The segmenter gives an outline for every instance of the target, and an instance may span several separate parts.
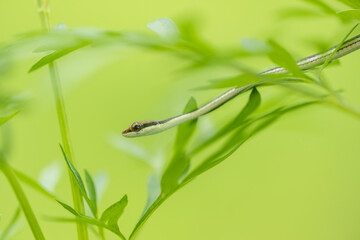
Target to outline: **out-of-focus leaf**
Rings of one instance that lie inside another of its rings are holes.
[[[47,197],[51,198],[52,199],[56,199],[55,195],[46,189],[35,180],[28,176],[26,174],[14,169],[13,168],[14,173],[15,173],[19,180],[33,188],[35,190]]]
[[[279,12],[278,15],[280,19],[285,19],[292,18],[297,19],[300,17],[319,17],[320,15],[319,13],[311,9],[299,8],[286,8],[288,9],[284,9]]]
[[[357,20],[360,20],[360,9],[354,9],[350,10],[342,11],[338,12],[338,14],[344,17]]]
[[[339,0],[337,1],[341,2],[346,5],[352,8],[356,9],[360,9],[360,1],[358,0]]]
[[[89,195],[89,198],[93,205],[95,213],[97,214],[97,197],[95,185],[93,180],[91,176],[87,170],[85,170],[85,175],[87,186],[88,191]]]
[[[324,68],[328,66],[328,65],[332,59],[333,57],[336,53],[342,46],[343,44],[346,40],[359,24],[356,24],[347,34],[343,39],[341,42],[332,53],[326,60],[324,64],[321,67],[318,73],[318,75],[321,73]]]
[[[106,172],[102,171],[97,173],[96,173],[94,178],[94,182],[96,191],[96,196],[98,204],[101,200],[106,188],[108,184],[108,175]]]
[[[55,25],[51,30],[51,32],[62,31],[67,30],[68,28],[66,24],[64,23],[59,23]]]
[[[294,58],[282,47],[274,41],[270,40],[269,43],[272,49],[269,53],[268,55],[269,57],[275,64],[284,68],[289,72],[296,76],[302,77],[306,77],[306,75],[302,72]]]
[[[117,149],[138,160],[139,160],[144,163],[151,168],[155,170],[157,170],[158,166],[156,166],[156,160],[157,156],[155,156],[146,150],[144,147],[137,143],[124,138],[121,136],[114,134],[113,133],[110,137],[110,143]]]
[[[90,43],[86,42],[79,42],[75,45],[67,48],[57,50],[52,53],[49,54],[42,58],[37,62],[30,68],[29,73],[38,69],[60,58],[70,53],[88,45]]]
[[[271,48],[267,42],[262,40],[247,38],[243,38],[242,40],[241,38],[240,44],[242,48],[242,50],[248,53],[253,54],[267,54],[271,49]]]
[[[17,112],[15,113],[14,113],[8,116],[2,117],[0,117],[0,126],[4,124],[16,115],[19,113]]]
[[[115,229],[118,229],[118,225],[117,223],[124,210],[128,203],[128,200],[127,195],[124,195],[122,199],[119,201],[115,203],[110,206],[103,212],[101,217],[100,220],[101,221],[105,223],[111,227]]]
[[[147,24],[147,27],[152,31],[159,35],[161,37],[168,40],[174,40],[179,38],[180,36],[179,30],[175,23],[170,19],[168,18],[159,18]]]
[[[348,18],[343,17],[345,16],[339,15],[338,15],[336,10],[334,8],[327,4],[327,2],[322,0],[304,0],[307,2],[317,7],[323,12],[326,14],[331,15],[329,16],[334,16],[341,20],[341,21],[345,23],[348,22]]]
[[[161,193],[161,188],[160,183],[156,175],[153,174],[149,176],[147,186],[147,191],[148,195],[147,198],[147,202],[142,215],[144,215],[152,204],[157,200]]]
[[[6,227],[0,235],[0,240],[5,240],[9,239],[15,234],[19,231],[20,228],[17,226],[21,215],[21,208],[19,207],[17,207],[15,211],[13,216],[10,221]]]
[[[42,170],[39,176],[39,181],[40,185],[48,191],[53,193],[55,192],[55,188],[60,179],[62,170],[61,171],[61,167],[57,162],[53,162]]]
[[[327,4],[320,0],[303,0],[305,1],[316,6],[322,10],[323,12],[331,15],[335,15],[336,14],[336,10]]]
[[[216,52],[213,48],[213,47],[208,44],[208,42],[203,40],[198,34],[200,31],[197,29],[196,22],[194,19],[187,18],[180,22],[179,26],[181,37],[181,38],[186,41],[179,41],[177,47],[186,49],[191,51],[202,57],[207,57],[212,56],[217,53]]]

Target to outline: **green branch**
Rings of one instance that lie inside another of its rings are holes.
[[[58,72],[57,67],[55,63],[51,62],[49,65],[50,76],[54,94],[56,106],[59,125],[62,138],[62,141],[66,155],[67,155],[71,162],[73,162],[72,154],[72,150],[69,131],[69,126],[68,121],[66,116],[65,105],[64,99],[61,87],[60,78]],[[83,200],[79,189],[76,184],[76,182],[69,170],[69,175],[72,193],[73,201],[74,206],[75,210],[82,214],[85,214],[85,210]],[[43,26],[43,29],[49,32],[50,28],[48,0],[37,0],[38,5],[40,18]],[[87,240],[88,238],[87,224],[83,223],[77,223],[77,227],[78,237],[79,240]]]
[[[4,158],[0,152],[0,169],[8,180],[22,209],[29,225],[34,236],[36,240],[45,240],[45,238],[43,234],[39,224],[35,216],[27,198],[26,197],[14,173],[12,169],[9,165]]]

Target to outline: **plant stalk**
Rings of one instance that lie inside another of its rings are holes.
[[[65,108],[65,104],[61,86],[60,79],[56,64],[52,62],[53,63],[49,63],[49,69],[52,86],[54,93],[58,119],[64,150],[66,154],[72,163],[74,163],[72,155],[72,148],[69,131],[69,126],[66,114]],[[81,214],[85,214],[84,202],[83,201],[80,190],[76,185],[76,181],[69,170],[69,175],[72,194],[74,209]],[[48,0],[38,0],[39,13],[42,24],[44,30],[48,32],[50,31],[50,26]],[[77,223],[77,231],[79,240],[88,240],[88,235],[87,224],[83,223]]]
[[[35,239],[38,240],[45,240],[45,238],[43,234],[39,224],[37,220],[26,196],[21,187],[11,167],[4,158],[0,152],[0,169],[8,180],[14,192],[24,214],[30,227]]]

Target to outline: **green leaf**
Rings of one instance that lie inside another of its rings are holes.
[[[66,55],[79,49],[88,45],[90,43],[86,42],[81,42],[76,45],[68,48],[58,50],[43,57],[30,68],[29,73],[34,71]]]
[[[59,181],[61,177],[62,169],[59,163],[57,162],[53,162],[49,164],[49,165],[42,169],[39,175],[38,180],[39,184],[48,191],[53,193],[55,192],[55,188]]]
[[[341,2],[346,5],[352,8],[359,9],[360,9],[360,1],[358,0],[339,0],[337,1]]]
[[[338,12],[338,14],[344,17],[351,19],[360,20],[360,9],[354,9],[350,10],[342,11]]]
[[[161,193],[161,186],[159,181],[156,175],[153,174],[149,176],[147,186],[147,193],[148,195],[146,204],[142,215],[144,215],[148,210],[153,203],[157,200]]]
[[[74,222],[90,224],[96,226],[101,227],[99,228],[104,228],[112,232],[121,238],[122,240],[126,240],[125,236],[122,234],[118,228],[114,228],[96,219],[87,216],[79,215],[81,216],[77,216],[74,218],[61,218],[55,217],[57,218],[52,217],[48,217],[49,220],[60,222]]]
[[[168,167],[164,173],[161,179],[161,188],[162,194],[163,194],[167,195],[172,193],[177,189],[180,180],[188,170],[189,169],[190,159],[185,152],[179,152],[175,154],[174,154]]]
[[[243,38],[242,40],[241,38],[240,44],[243,50],[244,51],[251,54],[267,54],[271,49],[271,48],[267,42],[262,40],[247,38]]]
[[[298,7],[296,8],[287,8],[280,11],[279,10],[279,14],[278,14],[280,19],[287,19],[292,18],[297,19],[300,17],[319,17],[320,14],[312,9],[298,8]]]
[[[164,194],[169,194],[175,190],[178,184],[179,180],[185,173],[189,167],[190,160],[185,151],[186,146],[194,132],[196,127],[197,118],[190,121],[184,123],[179,126],[177,130],[177,135],[175,140],[174,149],[174,154],[170,162],[161,179],[161,189]],[[189,113],[197,108],[196,102],[194,98],[190,98],[190,99],[184,109],[184,113]]]
[[[103,196],[108,184],[108,175],[106,172],[102,171],[101,171],[97,173],[94,178],[94,182],[97,196],[96,195],[97,201],[99,203]]]
[[[108,224],[110,226],[114,228],[118,228],[118,227],[117,223],[124,210],[128,203],[128,200],[127,195],[124,195],[122,199],[108,207],[103,213],[100,219],[100,221],[101,221]]]
[[[129,238],[130,239],[132,239],[140,228],[152,214],[162,203],[162,202],[168,197],[164,195],[160,195],[161,193],[161,188],[160,183],[158,179],[155,175],[151,175],[148,179],[147,189],[148,193],[148,197],[146,205],[140,219],[139,220],[133,230]]]
[[[0,126],[1,126],[11,119],[20,112],[15,112],[17,113],[14,113],[8,116],[4,117],[0,117]]]
[[[338,44],[336,48],[329,57],[328,57],[324,63],[321,67],[318,73],[318,77],[319,76],[321,72],[322,72],[325,67],[327,67],[330,62],[337,51],[341,48],[343,44],[350,35],[357,27],[360,24],[356,24],[347,34],[343,39],[340,44]]]
[[[271,40],[268,42],[272,49],[268,54],[268,56],[275,64],[284,68],[290,73],[291,73],[296,76],[302,77],[306,77],[306,76],[302,71],[297,64],[295,60],[285,49],[275,42]]]
[[[170,196],[168,195],[160,195],[155,201],[146,211],[137,223],[132,232],[130,235],[129,240],[133,239],[137,233],[140,229],[154,212],[155,212],[156,209],[161,206],[161,204]]]
[[[225,135],[241,126],[250,115],[260,106],[261,102],[261,98],[260,94],[257,90],[256,88],[253,88],[248,101],[246,105],[242,109],[238,115],[231,121],[229,122],[224,126],[210,138],[206,140],[197,147],[193,152],[197,152],[204,148],[209,146],[212,143],[220,139]]]
[[[56,196],[47,190],[42,186],[35,180],[28,176],[24,173],[17,170],[13,169],[14,173],[15,173],[19,180],[31,187],[35,190],[47,197],[51,198],[52,199],[56,199]]]
[[[60,147],[67,165],[69,169],[72,174],[72,175],[76,181],[81,192],[84,197],[87,196],[85,187],[82,179],[80,175],[70,160],[67,156],[61,144]]]
[[[72,214],[76,216],[81,216],[81,214],[79,213],[73,208],[67,204],[62,202],[58,200],[56,200],[59,204]]]
[[[93,205],[95,209],[95,213],[97,213],[97,197],[95,185],[93,180],[91,176],[88,172],[89,171],[85,170],[85,174],[87,186],[88,191],[89,195],[89,199],[91,200],[92,204]]]
[[[152,31],[159,35],[161,37],[165,39],[172,40],[174,40],[180,37],[180,33],[178,28],[174,22],[171,19],[167,18],[159,18],[147,24],[147,27]]]
[[[94,206],[92,202],[89,198],[85,188],[85,186],[82,179],[80,175],[70,160],[67,156],[62,146],[63,145],[60,145],[63,155],[68,167],[78,186],[81,194],[84,198],[89,207],[95,217],[97,215],[96,206]]]
[[[4,157],[2,152],[0,152],[0,172],[1,170],[9,182],[14,192],[23,212],[26,218],[28,224],[33,234],[35,239],[40,240],[45,240],[44,234],[43,234],[39,224],[36,218],[28,200],[17,178],[13,171],[12,167],[8,164],[6,159]]]
[[[327,4],[322,1],[318,0],[303,0],[305,1],[316,6],[321,9],[324,13],[331,15],[335,15],[336,14],[336,10]]]
[[[180,188],[196,178],[198,176],[222,162],[230,156],[244,143],[251,137],[262,130],[270,125],[274,122],[280,117],[286,113],[310,105],[316,102],[312,101],[298,104],[284,108],[277,108],[273,110],[266,114],[253,118],[253,120],[248,122],[246,126],[241,127],[240,129],[236,131],[228,141],[223,144],[222,148],[203,161],[202,163],[186,176],[182,182]]]
[[[11,235],[14,235],[19,229],[17,228],[17,224],[19,221],[21,214],[21,208],[19,207],[17,207],[12,218],[11,219],[9,223],[0,235],[0,240],[4,240],[12,238],[11,237]]]

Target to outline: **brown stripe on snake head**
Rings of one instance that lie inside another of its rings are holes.
[[[141,121],[140,123],[142,124],[142,128],[147,128],[145,127],[153,126],[159,124],[159,122],[157,121],[148,120],[146,121]]]

